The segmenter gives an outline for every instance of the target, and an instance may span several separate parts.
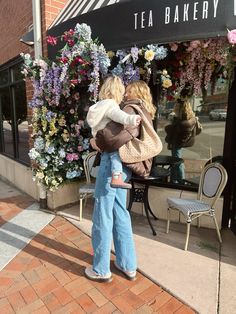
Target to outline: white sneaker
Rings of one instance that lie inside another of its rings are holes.
[[[111,282],[112,280],[112,275],[113,274],[109,273],[105,275],[101,275],[95,272],[92,268],[92,266],[88,266],[90,267],[86,267],[85,271],[85,275],[88,279],[100,282]]]
[[[127,278],[128,279],[134,281],[132,280],[136,280],[136,271],[126,271],[121,268],[116,262],[115,260],[114,265],[114,266],[124,274]]]

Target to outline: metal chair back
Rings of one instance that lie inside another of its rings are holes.
[[[199,187],[198,194],[198,200],[202,200],[203,197],[209,199],[210,199],[210,206],[213,208],[218,198],[220,197],[227,182],[227,177],[228,179],[227,173],[225,169],[221,164],[217,163],[212,163],[205,166],[201,174]]]
[[[96,178],[98,169],[98,167],[93,167],[94,162],[96,157],[97,152],[96,151],[92,151],[94,152],[89,153],[84,160],[83,164],[86,178],[87,183],[91,183],[91,177],[94,178]]]

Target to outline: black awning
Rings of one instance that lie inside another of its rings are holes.
[[[128,1],[126,0],[89,0],[91,1],[85,0],[69,0],[65,7],[63,9],[49,28],[51,28],[79,15],[84,14],[90,11],[91,11],[110,5],[115,4],[118,2]]]
[[[76,23],[86,23],[91,26],[92,32],[94,38],[98,37],[101,42],[105,45],[106,49],[115,49],[129,47],[133,45],[141,46],[150,43],[164,43],[176,41],[184,41],[196,39],[214,37],[226,35],[228,29],[236,28],[236,0],[170,0],[137,0],[133,1],[127,1],[106,7],[77,16],[48,30],[48,35],[54,36],[58,36],[68,29],[75,27]],[[49,46],[49,57],[54,57],[58,47]]]

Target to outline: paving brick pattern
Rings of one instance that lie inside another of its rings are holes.
[[[72,313],[116,313],[163,313],[167,314],[171,313],[182,314],[195,312],[138,272],[137,281],[129,281],[115,269],[112,262],[113,281],[109,283],[99,283],[88,280],[83,275],[85,267],[92,263],[92,251],[90,238],[65,219],[58,216],[48,225],[0,272],[0,305],[1,313],[31,313],[59,313],[65,314]]]
[[[0,201],[0,226],[2,225],[11,219],[19,213],[24,209],[31,205],[35,202],[35,200],[27,195],[22,194],[17,196],[8,198],[1,198]]]

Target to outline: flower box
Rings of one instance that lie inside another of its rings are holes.
[[[65,207],[79,202],[79,186],[85,182],[85,178],[81,180],[67,183],[61,186],[55,191],[54,192],[50,191],[47,192],[47,205],[49,210],[54,211],[60,210],[63,207]]]

